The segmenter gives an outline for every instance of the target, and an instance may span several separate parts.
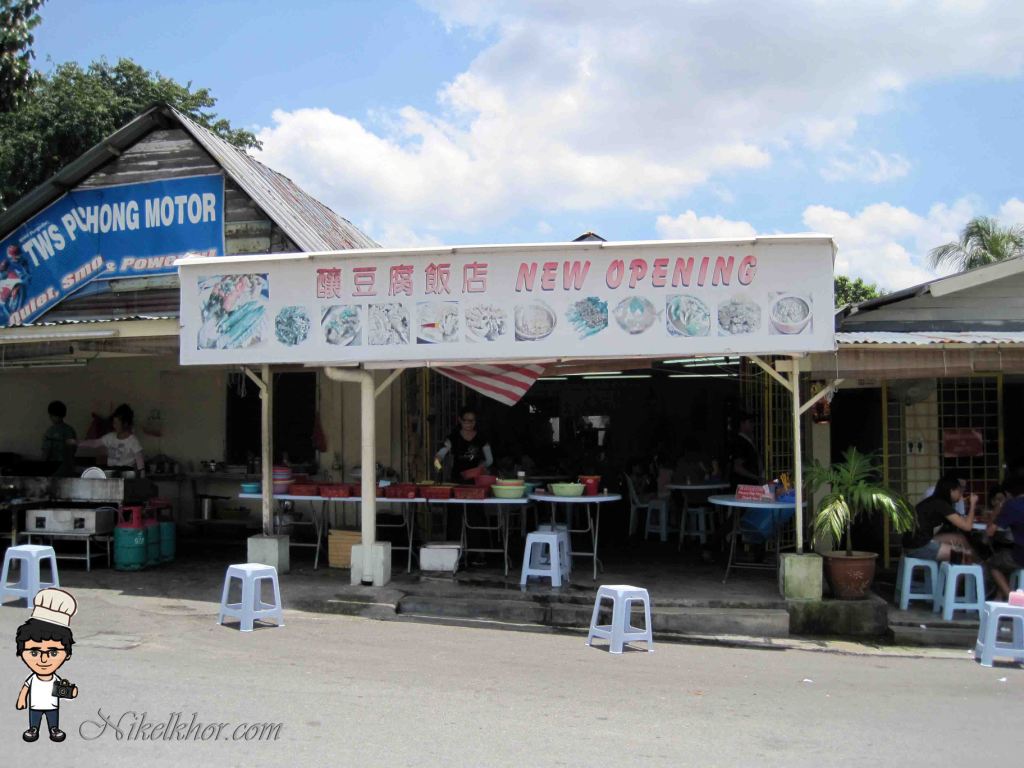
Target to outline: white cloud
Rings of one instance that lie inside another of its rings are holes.
[[[925,0],[841,2],[778,0],[769,7],[738,0],[710,3],[699,0],[563,0],[559,2],[436,0],[430,3],[445,26],[476,36],[484,47],[468,67],[440,89],[434,109],[406,108],[365,120],[324,109],[279,110],[258,134],[265,147],[260,157],[350,218],[397,222],[425,234],[469,231],[529,212],[549,218],[563,211],[662,207],[720,175],[765,168],[790,147],[827,153],[840,148],[828,171],[836,177],[879,181],[907,173],[907,160],[879,149],[860,157],[848,154],[859,116],[884,111],[907,86],[960,76],[1001,77],[1018,75],[1024,65],[1024,3],[984,2],[934,4]]]
[[[858,156],[832,157],[820,172],[823,178],[831,182],[857,180],[879,183],[906,176],[910,169],[910,161],[898,154],[885,155],[871,148]]]
[[[1020,226],[1024,226],[1024,200],[1017,198],[1012,198],[1003,204],[999,210],[997,217],[1002,224],[1011,226],[1015,225]]]
[[[700,216],[691,209],[675,217],[665,215],[657,216],[656,229],[660,237],[666,239],[702,239],[706,238],[751,237],[756,234],[755,228],[748,222],[731,220],[718,216]]]
[[[922,283],[940,275],[928,262],[929,251],[939,245],[957,240],[961,229],[971,218],[980,214],[977,201],[966,197],[949,204],[936,202],[923,214],[886,202],[875,203],[853,213],[824,205],[810,205],[803,211],[802,223],[810,231],[831,235],[835,238],[838,248],[835,269],[836,273],[864,279],[890,291]],[[657,217],[655,224],[659,236],[668,239],[747,237],[757,234],[755,227],[747,221],[726,219],[718,215],[700,215],[691,209],[675,217],[664,215]],[[998,218],[1007,223],[1024,221],[1024,201],[1011,197],[998,210]]]
[[[938,274],[928,262],[927,255],[932,248],[957,238],[959,230],[975,213],[973,202],[962,198],[951,205],[935,204],[924,215],[887,203],[872,204],[854,214],[822,205],[808,206],[803,213],[803,223],[811,230],[833,235],[838,245],[835,273],[863,278],[888,290],[903,288],[929,280]]]

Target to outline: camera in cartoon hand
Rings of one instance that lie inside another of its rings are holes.
[[[69,699],[75,698],[77,692],[75,684],[65,679],[57,679],[53,685],[53,695],[58,698]]]

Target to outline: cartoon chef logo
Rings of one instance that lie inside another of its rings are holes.
[[[19,627],[16,634],[17,654],[31,671],[20,691],[16,705],[19,710],[29,709],[29,727],[22,735],[25,742],[35,742],[39,737],[40,724],[45,716],[50,741],[63,742],[67,736],[59,727],[60,699],[72,699],[78,696],[78,687],[55,674],[72,655],[73,636],[69,624],[77,609],[77,602],[70,593],[56,588],[46,588],[35,595],[33,611],[29,620]]]

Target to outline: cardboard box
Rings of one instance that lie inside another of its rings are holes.
[[[331,530],[328,534],[328,556],[329,566],[335,568],[351,568],[351,548],[361,543],[361,531]]]

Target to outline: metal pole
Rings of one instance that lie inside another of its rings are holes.
[[[796,554],[803,554],[803,516],[802,512],[803,498],[802,460],[801,434],[800,427],[801,410],[798,367],[799,359],[794,356],[792,360],[792,366],[789,372],[789,385],[792,401],[792,418],[794,469],[795,500]]]

